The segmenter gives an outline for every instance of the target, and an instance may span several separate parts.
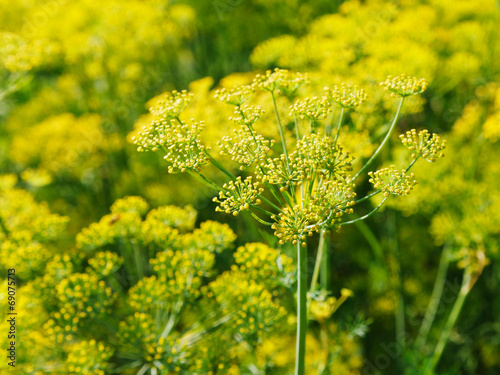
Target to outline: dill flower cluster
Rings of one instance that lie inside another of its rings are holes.
[[[234,254],[236,265],[234,269],[238,268],[247,274],[249,278],[270,287],[270,289],[279,285],[292,286],[295,281],[295,277],[296,269],[292,259],[284,254],[280,254],[274,249],[261,243],[248,243],[243,246],[239,247]]]
[[[79,177],[89,169],[96,169],[104,162],[106,154],[111,148],[103,130],[101,126],[102,120],[101,116],[94,114],[89,114],[78,117],[69,113],[51,117],[31,127],[30,132],[32,137],[30,147],[26,147],[26,139],[24,134],[17,134],[13,139],[10,154],[13,160],[25,166],[35,167],[46,170],[53,175],[67,175]]]
[[[427,89],[428,84],[425,78],[419,79],[415,77],[410,77],[403,74],[399,76],[395,77],[390,76],[384,81],[379,84],[384,87],[385,90],[390,92],[391,96],[395,96],[406,97],[411,95],[415,95],[421,93]]]
[[[235,182],[231,181],[228,183],[223,185],[223,191],[219,192],[219,198],[215,197],[213,201],[220,204],[215,210],[219,212],[231,213],[235,216],[241,211],[250,209],[250,205],[259,205],[262,201],[256,197],[265,190],[262,188],[258,188],[259,182],[253,183],[251,175],[242,181],[240,176],[238,176]]]
[[[87,272],[93,271],[98,277],[106,277],[115,272],[122,266],[123,262],[123,258],[117,254],[110,251],[103,251],[98,253],[88,261],[90,268],[87,269]]]
[[[220,155],[225,156],[230,156],[232,160],[240,164],[239,170],[243,170],[265,159],[274,143],[274,140],[267,140],[261,135],[252,135],[251,130],[246,127],[242,127],[236,130],[235,128],[236,137],[224,136],[218,143],[220,150]]]
[[[263,285],[251,279],[246,275],[240,271],[232,271],[223,274],[215,281],[209,285],[210,290],[209,295],[213,297],[220,306],[223,313],[231,317],[228,326],[234,332],[239,334],[246,340],[255,340],[258,334],[272,329],[277,326],[286,314],[286,309],[274,300],[271,292]],[[232,305],[232,301],[238,301],[239,308],[235,311]]]
[[[434,134],[430,134],[427,130],[423,130],[418,133],[415,129],[413,129],[400,136],[402,143],[411,151],[413,151],[412,158],[416,158],[417,155],[429,161],[434,162],[439,158],[444,156],[443,150],[446,148],[446,141],[441,139],[440,135]]]
[[[154,319],[149,315],[145,313],[136,312],[120,323],[118,335],[124,346],[129,352],[137,355],[144,363],[148,364],[148,368],[155,370],[168,370],[178,372],[181,370],[180,361],[180,353],[176,339],[162,337],[156,327]]]
[[[302,100],[298,101],[291,107],[291,115],[297,115],[301,119],[320,120],[324,120],[331,111],[331,104],[326,96],[321,97],[309,97]]]
[[[216,90],[215,94],[214,96],[222,102],[228,104],[235,106],[239,110],[242,105],[252,96],[255,91],[254,86],[250,85],[245,85],[241,86],[236,86],[229,89],[223,88]]]
[[[405,170],[401,171],[397,170],[395,166],[393,165],[388,168],[383,168],[374,172],[369,172],[370,178],[369,182],[371,182],[375,189],[380,189],[387,198],[390,194],[401,195],[408,195],[417,183],[417,182],[414,178],[414,174],[407,175]]]
[[[52,56],[58,53],[58,49],[56,44],[47,40],[38,40],[30,41],[17,34],[4,31],[0,33],[0,67],[5,67],[9,72],[16,73],[30,71],[50,61]]]
[[[109,364],[107,363],[113,354],[113,349],[93,339],[86,341],[81,341],[72,345],[68,352],[67,362],[66,362],[68,374],[86,374],[105,375],[106,371],[109,370]]]
[[[28,280],[42,274],[46,263],[59,252],[53,242],[63,234],[70,218],[51,213],[46,203],[38,203],[29,192],[14,187],[18,178],[14,175],[1,175],[4,187],[0,189],[0,255],[0,264],[7,270],[12,262],[24,266],[19,268],[19,275]]]
[[[329,97],[338,105],[344,108],[348,109],[352,109],[362,104],[366,100],[367,96],[363,88],[359,88],[355,85],[346,85],[345,83],[340,86],[334,86],[331,90],[329,87],[325,87],[325,91],[327,92],[327,97]]]

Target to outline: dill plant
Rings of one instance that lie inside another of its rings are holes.
[[[236,176],[210,153],[210,149],[201,142],[199,135],[203,130],[204,122],[182,120],[181,115],[193,96],[185,91],[165,95],[150,109],[153,119],[149,126],[145,126],[132,139],[140,151],[163,151],[169,173],[185,172],[220,192],[213,200],[218,204],[217,211],[237,216],[241,212],[247,212],[260,223],[272,229],[280,245],[290,243],[297,248],[297,327],[295,375],[305,374],[305,342],[307,327],[308,278],[307,257],[307,238],[317,233],[323,238],[327,232],[370,217],[393,195],[408,195],[416,183],[414,176],[409,170],[419,158],[431,161],[443,156],[445,141],[425,130],[418,133],[414,130],[402,136],[403,144],[412,151],[413,162],[401,170],[393,166],[369,173],[375,191],[365,197],[357,198],[355,183],[370,166],[390,139],[397,125],[405,99],[427,90],[426,80],[402,75],[388,78],[379,84],[399,101],[396,113],[383,140],[373,154],[354,175],[352,165],[353,157],[338,141],[346,113],[361,105],[367,98],[365,91],[355,86],[342,85],[329,88],[317,96],[300,98],[300,90],[309,83],[308,75],[277,69],[256,76],[252,84],[217,91],[216,96],[223,102],[234,107],[234,115],[229,118],[236,126],[233,136],[224,136],[219,143],[220,155],[229,157],[238,164],[243,175]],[[273,105],[280,137],[278,142],[265,138],[257,132],[256,124],[264,112],[261,107],[247,104],[255,90],[266,90]],[[385,197],[371,212],[361,217],[347,220],[343,216],[353,214],[355,206],[380,193]],[[202,173],[202,168],[210,162],[230,179],[222,187]],[[318,294],[316,286],[325,241],[320,241],[315,269],[312,276],[310,295]],[[289,119],[285,120],[276,103],[279,96],[285,96],[290,102]],[[335,105],[341,108],[339,119],[333,127],[327,120]],[[294,143],[287,142],[285,121],[293,123]],[[309,123],[309,131],[301,134],[299,121]]]

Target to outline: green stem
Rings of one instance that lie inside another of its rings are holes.
[[[307,319],[307,248],[301,245],[300,240],[297,243],[298,262],[297,275],[298,282],[297,299],[297,329],[296,352],[295,375],[305,375],[305,347],[306,343]]]
[[[352,180],[353,181],[357,179],[368,167],[373,161],[380,153],[383,148],[390,138],[396,126],[398,120],[400,116],[401,111],[404,101],[404,97],[402,97],[399,104],[396,114],[390,127],[384,139],[375,152],[365,164],[360,171],[356,174]]]
[[[335,148],[337,143],[338,138],[341,130],[342,124],[344,117],[345,111],[344,107],[341,107],[341,109],[339,121],[337,125],[337,129],[336,134],[334,140],[334,144],[333,148]]]
[[[282,212],[282,210],[271,201],[264,197],[262,194],[258,194],[258,198],[265,202],[270,206],[275,209],[279,212]]]
[[[260,223],[267,226],[271,226],[274,224],[265,221],[259,218],[255,213],[251,212],[250,211],[251,216]]]
[[[430,301],[428,306],[415,343],[415,347],[417,351],[421,350],[425,344],[432,325],[434,321],[438,306],[442,296],[446,279],[446,276],[450,260],[449,254],[450,250],[448,245],[445,245],[442,252],[434,285]]]
[[[257,206],[257,205],[252,204],[249,206],[256,210],[264,214],[269,216],[270,217],[274,215],[273,213],[262,208]]]
[[[320,275],[320,279],[322,287],[326,290],[328,289],[329,271],[328,251],[324,250],[322,254],[321,264]],[[328,238],[325,238],[323,248],[329,249],[328,242]],[[320,235],[324,235],[323,231],[320,231]]]
[[[383,249],[372,230],[368,226],[364,221],[359,221],[354,223],[368,243],[374,254],[376,260],[381,266],[385,265]]]
[[[131,241],[133,251],[137,270],[138,274],[138,280],[142,280],[144,277],[144,264],[142,255],[139,248],[136,244],[135,241]]]
[[[390,247],[393,253],[394,259],[394,273],[395,283],[394,287],[397,297],[397,305],[395,311],[396,341],[403,350],[405,346],[406,327],[405,329],[405,308],[402,283],[403,284],[401,271],[399,247],[397,233],[395,213],[392,211],[388,211],[388,226],[390,233],[389,237],[391,240],[391,245]]]
[[[226,169],[215,159],[205,150],[204,149],[204,153],[210,158],[212,164],[225,174],[234,181],[236,178],[233,174]]]
[[[323,233],[324,233],[323,229],[321,229],[316,259],[311,281],[310,292],[313,292],[316,287],[320,269],[320,265],[323,258],[324,244],[324,238]]]
[[[279,114],[274,94],[274,92],[271,93],[275,112],[277,119],[279,130],[280,135],[282,144],[283,152],[285,156],[286,163],[288,172],[290,175],[289,159],[286,147],[286,145],[284,133]]]
[[[464,273],[461,289],[446,323],[443,329],[440,337],[426,370],[425,374],[432,374],[440,359],[447,342],[448,342],[451,332],[457,320],[470,289],[471,280],[472,276],[470,271],[466,270]]]
[[[187,173],[189,173],[196,179],[201,182],[210,187],[216,190],[224,190],[212,181],[199,172],[194,170]]]
[[[367,200],[372,197],[380,193],[383,190],[378,190],[360,199],[355,201],[354,204],[355,205],[356,205],[363,202],[363,201]],[[351,205],[350,207],[352,207]]]
[[[375,213],[385,202],[389,197],[389,196],[385,197],[384,198],[376,208],[366,215],[363,216],[357,219],[346,222],[340,223],[339,225],[341,226],[354,223],[366,219]]]
[[[296,136],[297,141],[301,140],[300,139],[300,136],[298,122],[297,116],[298,115],[294,114],[294,120]]]

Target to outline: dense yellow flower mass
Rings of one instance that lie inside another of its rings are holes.
[[[294,317],[288,305],[292,296],[290,289],[295,281],[295,267],[291,258],[262,243],[249,243],[237,249],[231,270],[220,275],[216,267],[216,255],[229,248],[237,238],[227,224],[206,221],[195,227],[196,211],[191,207],[161,206],[151,210],[145,199],[131,195],[113,203],[110,213],[77,235],[77,246],[86,252],[51,248],[48,243],[59,239],[68,220],[51,213],[45,205],[37,203],[28,192],[13,187],[17,179],[12,175],[1,175],[0,215],[2,226],[2,254],[18,252],[18,258],[1,256],[7,268],[15,259],[18,281],[28,283],[19,289],[18,318],[24,320],[19,332],[23,354],[18,357],[19,364],[34,374],[43,373],[56,366],[61,374],[106,374],[120,366],[173,371],[177,373],[202,373],[213,366],[231,373],[252,362],[260,366],[269,366],[267,356],[259,357],[263,338],[268,342],[276,332],[291,334],[288,324],[277,324]],[[30,253],[23,247],[10,248],[14,234],[18,236],[26,232],[33,246],[38,246]],[[199,349],[209,342],[220,342],[205,358],[199,358]],[[292,363],[274,363],[271,365],[286,372]],[[256,358],[247,356],[248,344],[256,350]],[[114,355],[130,359],[117,365]],[[0,301],[7,300],[6,287],[0,292]],[[42,358],[36,354],[42,347],[45,354]]]

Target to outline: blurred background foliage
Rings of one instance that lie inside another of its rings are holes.
[[[213,97],[215,89],[250,82],[257,71],[279,67],[310,73],[312,93],[323,86],[345,82],[366,88],[369,98],[356,113],[349,114],[342,142],[348,148],[368,157],[381,138],[393,110],[393,102],[374,86],[388,75],[407,74],[428,79],[430,86],[423,96],[408,101],[399,131],[427,127],[449,141],[445,159],[431,168],[416,167],[419,184],[410,196],[389,202],[389,207],[366,223],[332,234],[329,251],[331,263],[329,287],[338,293],[345,286],[356,293],[328,322],[331,326],[354,319],[350,330],[366,317],[374,322],[363,339],[347,343],[348,332],[335,334],[341,356],[335,358],[338,373],[421,373],[422,358],[432,357],[433,345],[447,329],[450,314],[467,274],[470,279],[467,297],[436,371],[445,374],[497,374],[500,368],[500,303],[496,295],[500,281],[498,258],[500,222],[500,160],[499,5],[497,1],[402,0],[398,1],[198,0],[173,1],[157,0],[108,1],[99,5],[93,0],[27,0],[12,2],[0,0],[0,191],[0,217],[6,228],[1,235],[1,267],[6,270],[14,262],[26,295],[36,280],[59,269],[69,282],[82,283],[93,277],[85,268],[95,254],[80,245],[82,229],[102,219],[116,200],[128,195],[142,196],[152,207],[191,204],[197,212],[196,226],[209,219],[229,222],[224,215],[214,214],[213,193],[184,175],[168,175],[161,159],[153,154],[138,154],[129,139],[147,119],[147,108],[158,94],[175,89],[189,89],[195,96],[184,116],[206,121],[205,141],[212,145],[229,130],[227,119],[233,112]],[[290,357],[272,359],[285,374],[293,354],[283,338],[293,333],[286,326],[272,343],[264,341],[253,347],[255,367],[266,368],[266,355],[287,347]],[[34,345],[46,345],[37,335],[65,300],[62,287],[57,296],[40,296],[39,317],[32,324]],[[243,217],[229,221],[238,247],[248,242],[266,242],[274,246],[269,235]],[[106,363],[112,356],[87,338],[55,355],[49,361],[72,361],[81,350],[98,352]],[[418,333],[440,279],[444,283],[442,302],[436,307],[435,322],[426,336]],[[124,307],[124,294],[133,283],[121,282],[121,301],[98,319],[127,320],[134,307]],[[396,140],[378,163],[397,162],[405,156]],[[231,267],[232,250],[218,256],[213,276]],[[182,327],[204,315],[196,309],[212,308],[213,301],[200,302]],[[278,136],[264,116],[259,128],[268,137]],[[231,353],[226,363],[234,372],[242,353]],[[122,268],[118,276],[135,275],[136,281],[154,272],[147,267],[143,276]],[[128,245],[123,242],[110,249],[122,256]],[[127,226],[141,228],[143,211]],[[205,340],[225,341],[226,332]],[[253,100],[266,109],[266,102],[257,94]],[[315,322],[312,332],[321,332],[321,323]],[[277,104],[285,112],[289,107],[284,101]],[[86,332],[86,325],[78,326],[78,335]],[[437,269],[448,271],[443,280]],[[201,362],[198,372],[208,371]],[[369,190],[365,180],[359,189]],[[101,240],[110,234],[96,233]],[[132,230],[128,238],[139,236]],[[67,252],[71,260],[62,260]]]

